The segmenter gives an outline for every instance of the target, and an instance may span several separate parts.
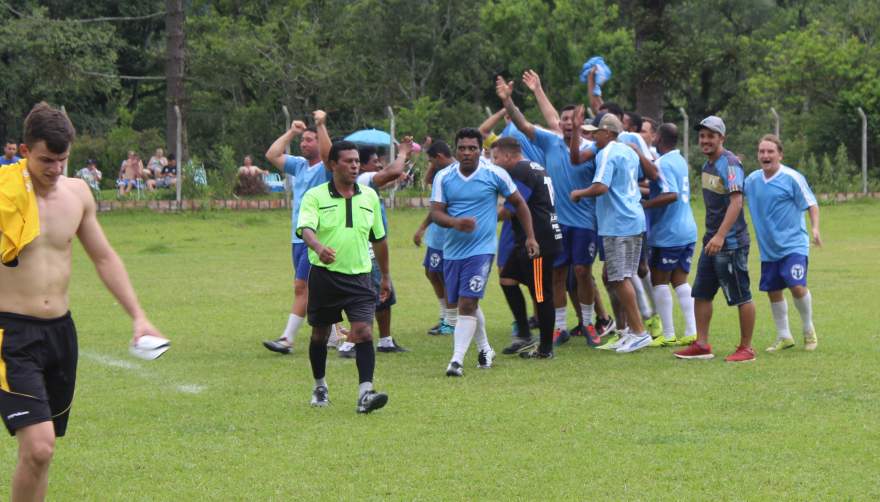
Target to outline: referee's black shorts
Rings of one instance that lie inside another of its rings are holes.
[[[516,246],[501,271],[499,277],[513,279],[522,284],[527,285],[536,302],[553,301],[552,282],[553,265],[555,260],[555,255],[543,255],[530,259],[525,248],[521,246]]]
[[[321,266],[312,266],[308,281],[308,304],[307,315],[309,324],[315,327],[328,326],[342,321],[342,312],[344,311],[349,322],[364,322],[372,324],[376,306],[376,293],[373,286],[370,272],[352,275],[330,271]]]
[[[5,425],[10,434],[24,427],[52,420],[57,438],[65,434],[74,394],[78,354],[76,329],[69,313],[55,319],[44,319],[9,313],[0,313],[0,412]]]

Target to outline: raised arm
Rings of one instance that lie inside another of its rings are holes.
[[[406,166],[406,162],[412,150],[413,146],[412,137],[406,135],[398,147],[397,157],[393,163],[376,173],[373,182],[376,187],[381,188],[396,181],[403,173]]]
[[[595,65],[588,74],[588,80],[587,84],[588,88],[588,92],[590,97],[590,106],[592,110],[594,115],[598,115],[600,109],[603,103],[602,97],[594,94],[595,82],[595,75],[597,68]]]
[[[499,76],[496,80],[496,94],[502,102],[508,114],[518,129],[522,132],[531,140],[535,140],[535,126],[526,120],[522,113],[513,103],[512,98],[513,82],[506,82]]]
[[[542,87],[539,75],[534,70],[527,70],[522,77],[524,83],[532,92],[535,97],[540,110],[549,129],[558,132],[562,132],[561,128],[559,124],[560,118],[558,112],[546,96]]]
[[[274,141],[265,154],[266,159],[274,166],[278,169],[283,171],[285,159],[285,149],[293,140],[297,136],[302,134],[306,129],[306,123],[295,119],[287,131]]]
[[[323,163],[327,166],[329,159],[329,154],[332,147],[332,142],[330,138],[329,133],[326,127],[326,113],[322,110],[317,110],[313,112],[317,136],[320,156]]]
[[[575,110],[573,120],[574,125],[569,146],[571,164],[575,165],[589,161],[595,157],[595,153],[590,149],[580,151],[581,135],[581,125],[584,121],[585,110],[583,105],[578,105]]]
[[[490,116],[479,126],[479,130],[483,137],[486,137],[490,135],[495,126],[502,118],[507,111],[503,108],[502,108]]]

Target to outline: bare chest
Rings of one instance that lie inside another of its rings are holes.
[[[46,246],[60,250],[69,248],[82,220],[84,208],[81,200],[74,194],[64,189],[45,198],[38,198],[40,221],[40,237],[33,243],[39,246]]]

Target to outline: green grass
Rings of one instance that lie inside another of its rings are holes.
[[[553,361],[524,361],[502,357],[491,371],[477,371],[472,347],[462,380],[444,377],[452,340],[423,334],[436,320],[436,303],[420,266],[424,250],[411,245],[410,236],[424,214],[414,211],[391,212],[392,269],[399,301],[394,310],[394,338],[413,351],[407,354],[377,354],[376,386],[391,395],[388,407],[370,416],[354,413],[357,378],[354,362],[330,355],[327,369],[333,406],[318,410],[308,407],[311,385],[305,330],[299,333],[296,355],[286,357],[264,351],[259,341],[279,336],[292,299],[288,211],[169,214],[130,212],[100,215],[105,230],[126,263],[141,300],[155,324],[174,340],[172,351],[152,364],[129,357],[130,322],[100,282],[78,244],[75,248],[70,300],[80,335],[79,385],[67,438],[60,439],[50,477],[50,500],[310,500],[314,499],[473,500],[657,500],[875,500],[880,498],[880,410],[877,258],[880,254],[880,205],[875,201],[822,207],[823,248],[812,250],[810,274],[820,346],[814,354],[796,348],[775,356],[762,352],[775,334],[766,296],[757,297],[756,362],[742,365],[674,360],[667,348],[624,355],[588,350],[578,338],[559,349]],[[499,350],[508,341],[510,316],[499,288],[491,287],[483,304],[493,345]],[[711,342],[722,356],[734,348],[739,334],[735,309],[726,308],[718,297]],[[0,464],[8,474],[15,462],[16,442],[0,441]],[[759,266],[756,246],[751,253],[752,284],[757,285]],[[799,333],[799,317],[791,307],[792,330]]]

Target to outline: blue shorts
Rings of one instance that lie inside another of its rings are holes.
[[[673,247],[651,247],[650,251],[648,264],[653,269],[669,272],[680,269],[689,274],[691,267],[693,252],[696,244],[692,243],[685,246]]]
[[[692,297],[705,300],[712,300],[720,286],[729,306],[738,306],[752,301],[748,271],[748,257],[749,247],[745,246],[735,249],[723,250],[713,256],[705,255],[705,250],[701,253],[698,263],[697,271],[692,291]]]
[[[478,298],[483,298],[492,263],[493,255],[487,254],[473,256],[458,260],[445,260],[443,270],[448,303],[457,305],[459,297]]]
[[[308,279],[311,268],[311,264],[308,257],[308,246],[303,242],[299,243],[292,243],[292,260],[295,272],[295,279],[307,281]]]
[[[562,251],[556,258],[554,264],[554,268],[558,268],[566,265],[584,265],[589,266],[593,264],[600,249],[600,244],[601,240],[595,230],[588,229],[563,225],[560,224],[562,235]]]
[[[396,304],[396,296],[393,284],[391,286],[391,291],[389,296],[383,303],[380,299],[381,287],[381,273],[375,258],[372,261],[371,279],[376,295],[376,311],[388,310],[392,306]]]
[[[437,248],[427,247],[423,264],[424,268],[429,272],[443,273],[443,251]]]
[[[771,262],[761,262],[761,275],[759,287],[759,291],[776,291],[781,290],[795,286],[807,286],[808,257],[800,254],[790,254],[780,260]]]
[[[499,270],[503,268],[513,252],[513,250],[516,246],[512,225],[510,220],[505,220],[502,225],[501,232],[498,239],[497,262]]]

